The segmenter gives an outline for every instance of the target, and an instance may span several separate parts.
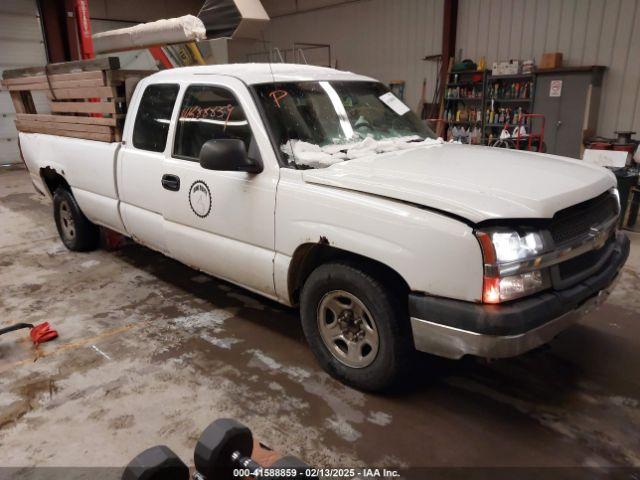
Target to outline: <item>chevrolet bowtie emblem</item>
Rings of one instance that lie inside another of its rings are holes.
[[[606,236],[607,238],[606,232],[604,229],[596,227],[590,227],[589,234],[593,240],[595,248],[600,248],[606,241]]]

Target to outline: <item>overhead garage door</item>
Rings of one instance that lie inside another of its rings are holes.
[[[47,62],[41,27],[35,0],[1,0],[0,5],[0,71],[13,68],[43,65]],[[20,162],[17,143],[17,133],[14,122],[15,118],[15,112],[8,92],[3,89],[0,93],[0,166]],[[46,96],[42,95],[34,95],[34,101],[38,112],[46,112],[47,108]]]

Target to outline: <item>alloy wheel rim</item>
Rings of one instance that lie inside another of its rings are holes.
[[[63,200],[60,204],[59,210],[60,216],[60,222],[62,231],[65,238],[69,240],[75,238],[75,224],[71,210],[69,205],[67,201]]]
[[[376,358],[379,348],[379,335],[376,324],[370,312],[363,302],[354,295],[343,290],[336,290],[327,293],[323,296],[318,306],[317,317],[319,331],[323,342],[334,358],[350,368],[364,368],[370,365]]]

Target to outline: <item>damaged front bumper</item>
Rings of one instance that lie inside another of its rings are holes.
[[[414,343],[417,350],[457,360],[466,354],[489,358],[505,358],[519,355],[546,343],[590,311],[604,302],[613,288],[619,273],[629,254],[630,242],[626,235],[618,233],[615,240],[614,251],[608,263],[598,272],[570,288],[564,290],[543,292],[534,296],[500,305],[487,305],[415,294],[409,295],[409,307]]]

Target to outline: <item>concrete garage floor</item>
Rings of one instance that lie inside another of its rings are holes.
[[[24,170],[0,172],[0,324],[50,321],[61,337],[42,346],[36,362],[25,330],[0,337],[0,466],[124,466],[139,450],[163,442],[191,462],[194,444],[201,430],[213,419],[231,415],[251,426],[257,438],[283,452],[294,454],[317,466],[640,466],[640,235],[632,234],[632,251],[618,287],[605,306],[556,339],[549,347],[518,358],[494,362],[434,360],[425,355],[413,388],[395,395],[366,395],[335,382],[319,369],[305,343],[296,313],[229,284],[204,275],[141,246],[130,246],[116,252],[71,253],[64,248],[55,231],[49,202],[34,192]]]

